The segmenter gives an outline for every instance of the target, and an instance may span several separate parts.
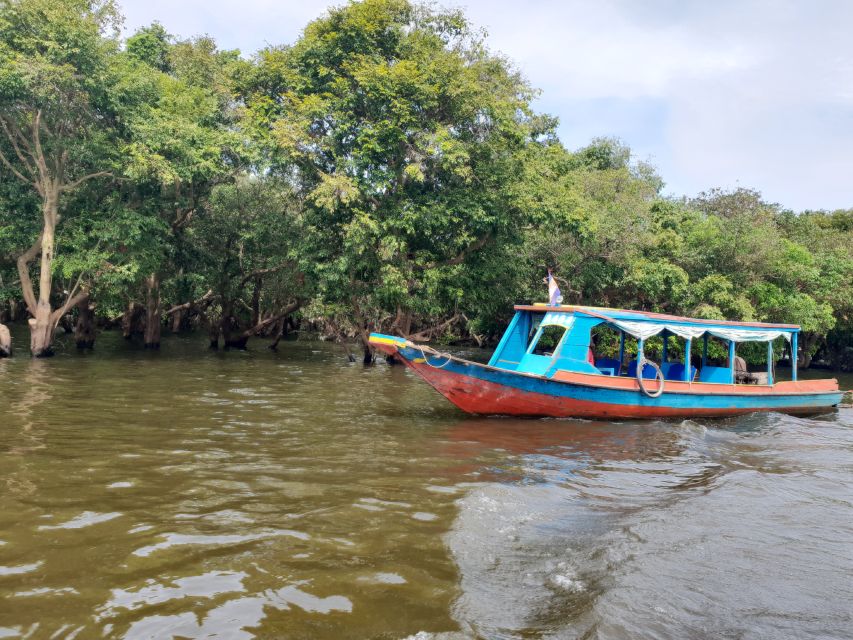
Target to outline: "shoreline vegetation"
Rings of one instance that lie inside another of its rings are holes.
[[[367,339],[371,330],[442,343],[494,345],[518,302],[544,299],[543,274],[552,268],[567,303],[639,309],[706,318],[801,324],[799,365],[853,371],[853,210],[794,212],[764,200],[758,191],[711,189],[693,198],[664,195],[665,178],[617,139],[602,137],[577,150],[568,150],[556,135],[556,119],[531,108],[536,93],[510,61],[489,48],[487,38],[459,12],[397,0],[365,0],[336,7],[306,26],[299,40],[250,53],[219,49],[213,37],[178,38],[157,22],[122,39],[120,7],[110,0],[11,0],[0,3],[0,356],[51,356],[57,331],[73,332],[78,349],[95,349],[99,329],[114,328],[151,349],[160,349],[162,332],[206,331],[210,348],[246,349],[254,336],[272,337],[272,349],[295,332],[339,342],[360,344],[359,360],[374,361]],[[6,325],[27,324],[30,344],[13,343]],[[745,348],[740,355],[757,363],[766,355]]]

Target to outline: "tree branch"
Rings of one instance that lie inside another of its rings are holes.
[[[214,293],[212,289],[206,292],[202,297],[197,300],[188,302],[174,306],[165,312],[167,316],[182,310],[187,310],[193,307],[209,301],[213,298]]]
[[[267,326],[291,314],[300,308],[303,304],[302,300],[296,300],[290,304],[283,310],[279,313],[258,323],[254,326],[240,334],[240,338],[249,338]]]
[[[27,172],[35,179],[36,170],[25,157],[18,144],[16,139],[19,135],[23,140],[23,136],[15,129],[14,131],[10,130],[5,118],[0,117],[0,123],[16,154]],[[8,161],[3,163],[8,165]]]
[[[63,185],[59,190],[64,192],[71,191],[78,187],[86,181],[99,177],[112,176],[113,174],[107,171],[100,171],[86,175],[70,183]]]
[[[21,181],[32,186],[37,187],[36,182],[28,179],[15,168],[5,156],[1,150],[0,152],[0,162],[9,169],[10,172]]]
[[[434,333],[442,330],[459,321],[463,317],[459,314],[456,314],[446,321],[428,329],[419,332],[411,335],[407,338],[412,341],[429,340],[431,339]]]
[[[43,151],[40,134],[41,111],[39,108],[33,121],[32,129],[34,148],[32,154],[38,168],[42,182],[47,184],[49,177],[48,170]]]
[[[62,306],[54,311],[51,315],[51,322],[55,324],[74,306],[90,295],[88,289],[85,285],[76,295],[70,296]]]
[[[41,250],[43,238],[43,230],[37,239],[30,248],[18,257],[17,262],[17,266],[24,300],[31,315],[35,318],[37,304],[31,279],[28,266],[35,258]]]
[[[272,273],[276,272],[288,266],[292,266],[294,264],[292,260],[287,260],[272,267],[256,270],[246,275],[239,283],[239,287],[243,286],[252,279]]]

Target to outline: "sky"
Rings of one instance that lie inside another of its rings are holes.
[[[540,93],[534,108],[559,117],[559,137],[570,150],[580,148],[599,136],[617,136],[631,147],[636,159],[651,162],[663,177],[666,193],[691,196],[714,187],[757,189],[767,200],[795,210],[853,208],[853,1],[845,0],[475,0],[460,2],[441,0],[441,6],[463,9],[474,26],[485,29],[490,49],[506,55]],[[175,36],[211,35],[222,48],[238,48],[247,56],[267,45],[293,43],[307,23],[341,1],[292,0],[120,0],[128,33],[157,19]]]

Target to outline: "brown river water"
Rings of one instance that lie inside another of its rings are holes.
[[[79,355],[64,342],[52,360],[33,361],[23,355],[0,362],[0,638],[376,638],[426,640],[485,638],[853,638],[853,409],[808,419],[769,414],[722,421],[623,422],[468,418],[401,367],[349,365],[331,344],[284,342],[275,354],[255,340],[249,352],[209,353],[201,336],[166,339],[161,353],[144,352],[112,333],[103,333],[93,354]]]

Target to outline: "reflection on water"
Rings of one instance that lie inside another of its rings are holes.
[[[0,637],[255,638],[591,638],[845,637],[851,627],[853,560],[853,416],[849,410],[813,420],[766,414],[722,422],[605,422],[466,418],[401,368],[351,366],[325,344],[289,343],[275,355],[257,345],[253,353],[207,353],[196,340],[170,339],[159,354],[136,351],[113,334],[103,335],[95,357],[66,352],[48,362],[17,358],[0,364],[0,459]]]

